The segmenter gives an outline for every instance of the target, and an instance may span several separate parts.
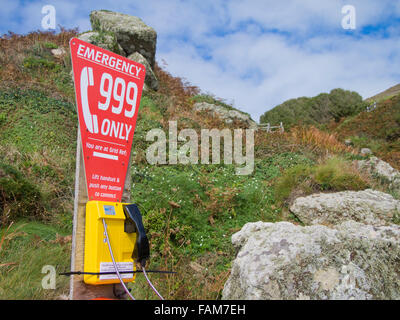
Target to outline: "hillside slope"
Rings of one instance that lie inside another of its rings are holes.
[[[56,266],[59,272],[69,270],[73,204],[77,122],[73,84],[70,75],[71,67],[68,44],[71,37],[76,36],[76,30],[65,30],[58,34],[34,32],[24,36],[13,34],[0,37],[0,182],[0,289],[0,299],[61,299],[68,293],[68,278],[57,276],[57,290],[43,290],[40,285],[42,277],[41,268],[48,264]],[[158,91],[148,90],[142,97],[133,143],[132,198],[141,208],[151,245],[151,268],[178,271],[179,277],[154,276],[153,281],[167,298],[202,298],[217,299],[228,275],[229,265],[234,252],[230,245],[230,235],[248,221],[279,221],[280,210],[271,206],[273,189],[265,183],[264,174],[269,168],[261,167],[251,177],[235,175],[235,165],[149,165],[146,160],[146,149],[151,143],[146,141],[146,134],[150,129],[161,128],[168,133],[169,121],[177,121],[178,129],[192,128],[199,132],[201,128],[229,128],[246,127],[236,121],[230,124],[208,113],[193,111],[193,103],[203,101],[228,106],[178,78],[172,76],[156,64],[154,70],[159,82]],[[141,277],[133,288],[136,298],[155,298]],[[62,56],[54,56],[50,51],[55,48],[64,49]],[[199,277],[192,277],[195,269]],[[293,157],[289,154],[279,159]],[[192,260],[197,261],[193,268]],[[51,253],[52,259],[46,258]],[[283,161],[284,168],[288,163]],[[209,272],[202,274],[208,268]]]
[[[255,133],[254,158],[254,171],[247,176],[235,175],[236,164],[151,165],[146,161],[146,149],[152,144],[145,139],[150,129],[159,128],[168,133],[169,121],[177,121],[178,131],[189,127],[199,133],[201,129],[225,129],[247,128],[242,122],[228,123],[206,112],[196,112],[193,107],[196,101],[219,102],[155,64],[154,72],[159,82],[158,91],[148,90],[142,96],[134,138],[131,175],[132,181],[132,199],[141,209],[151,248],[150,268],[177,271],[177,275],[152,275],[153,282],[166,299],[219,299],[236,252],[231,244],[231,235],[242,228],[245,223],[258,221],[273,222],[284,220],[299,224],[298,220],[288,212],[288,204],[296,195],[341,190],[357,190],[371,186],[372,182],[354,169],[350,162],[355,159],[364,159],[352,148],[339,141],[336,135],[313,128],[296,128],[283,134],[260,131]],[[70,75],[71,67],[68,45],[69,39],[76,35],[76,30],[64,30],[58,34],[34,32],[24,36],[12,34],[0,37],[0,299],[61,299],[68,291],[68,278],[57,275],[57,290],[44,290],[41,286],[43,265],[55,265],[58,271],[69,271],[70,265],[71,241],[77,123],[74,90]],[[326,94],[314,100],[327,107],[317,118],[305,115],[306,120],[329,119],[342,113],[341,108],[329,109],[329,106],[338,106],[334,99],[343,99],[353,105],[355,113],[361,105],[357,94],[334,91],[332,97]],[[138,281],[130,286],[135,297],[142,299],[155,299],[154,295],[141,276]],[[63,55],[55,56],[50,51],[55,48],[65,49]],[[316,106],[306,101],[307,113]]]
[[[356,116],[343,119],[336,127],[336,124],[332,127],[333,131],[337,133],[342,140],[350,139],[357,148],[369,148],[379,157],[390,163],[394,167],[400,170],[400,93],[390,98],[377,103],[376,109],[370,112],[362,112]]]
[[[366,100],[370,102],[375,101],[380,101],[388,99],[392,97],[400,94],[400,84],[398,84],[378,94],[367,99]]]

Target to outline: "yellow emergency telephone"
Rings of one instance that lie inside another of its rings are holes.
[[[135,204],[109,202],[101,201],[88,201],[86,205],[84,268],[84,283],[95,285],[119,283],[119,276],[125,282],[131,282],[135,280],[136,270],[135,262],[139,262],[144,267],[147,259],[149,258],[149,245],[142,221],[142,217],[138,208]],[[118,274],[117,274],[115,266],[117,266]]]

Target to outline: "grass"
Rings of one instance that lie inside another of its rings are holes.
[[[300,164],[286,170],[283,176],[278,179],[274,189],[277,201],[282,204],[290,204],[297,196],[304,196],[320,192],[338,192],[348,190],[353,190],[355,191],[367,189],[370,184],[368,178],[360,174],[351,163],[340,157],[332,157],[327,159],[323,162],[312,166],[308,165]]]
[[[0,164],[1,194],[0,199],[1,207],[0,211],[2,224],[19,216],[43,219],[53,219],[55,223],[62,224],[72,209],[71,197],[73,196],[74,162],[77,119],[73,105],[65,100],[53,98],[38,90],[0,89],[0,114],[6,115],[0,123]]]
[[[250,177],[235,176],[234,171],[234,166],[184,166],[151,166],[140,168],[133,176],[133,187],[132,198],[143,208],[145,220],[148,220],[149,232],[156,252],[162,252],[165,241],[156,237],[164,231],[168,223],[174,232],[168,240],[180,252],[194,257],[208,250],[226,250],[230,245],[229,235],[235,230],[241,227],[245,222],[261,220],[272,221],[277,219],[276,214],[270,210],[268,204],[271,200],[271,190],[257,171]],[[155,196],[149,197],[149,193]],[[171,203],[176,203],[175,207]]]
[[[295,143],[310,147],[313,153],[328,153],[333,154],[346,153],[350,153],[354,152],[352,148],[345,145],[344,143],[340,142],[337,135],[333,133],[329,133],[321,130],[313,126],[308,127],[297,127],[293,128],[290,132],[290,137]]]
[[[42,279],[46,274],[42,272],[42,268],[46,265],[50,265],[55,267],[57,271],[69,269],[70,245],[69,241],[61,241],[63,233],[52,226],[36,222],[32,222],[21,220],[18,223],[9,225],[9,227],[0,229],[0,237],[1,241],[0,252],[0,299],[59,299],[68,294],[69,286],[69,282],[68,278],[60,276],[56,276],[56,290],[43,289],[42,284]]]

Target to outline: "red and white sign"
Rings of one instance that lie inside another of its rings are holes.
[[[145,69],[143,65],[111,52],[73,37],[70,41],[70,46],[75,87],[77,108],[79,120],[88,194],[89,200],[99,200],[120,202],[123,192],[126,174],[129,162],[132,143],[135,127],[145,76]]]

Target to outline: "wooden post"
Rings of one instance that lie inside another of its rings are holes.
[[[81,142],[80,129],[78,125],[76,163],[75,188],[74,213],[73,220],[72,254],[71,255],[71,271],[84,271],[84,254],[85,232],[85,221],[86,203],[88,200],[85,172]],[[72,275],[70,281],[70,291],[69,300],[89,300],[100,297],[115,299],[117,299],[113,291],[113,284],[101,285],[88,285],[83,282],[83,275]],[[131,161],[129,161],[125,182],[122,202],[130,202],[131,178],[130,171],[131,165]],[[122,292],[120,283],[115,285],[118,292]]]

